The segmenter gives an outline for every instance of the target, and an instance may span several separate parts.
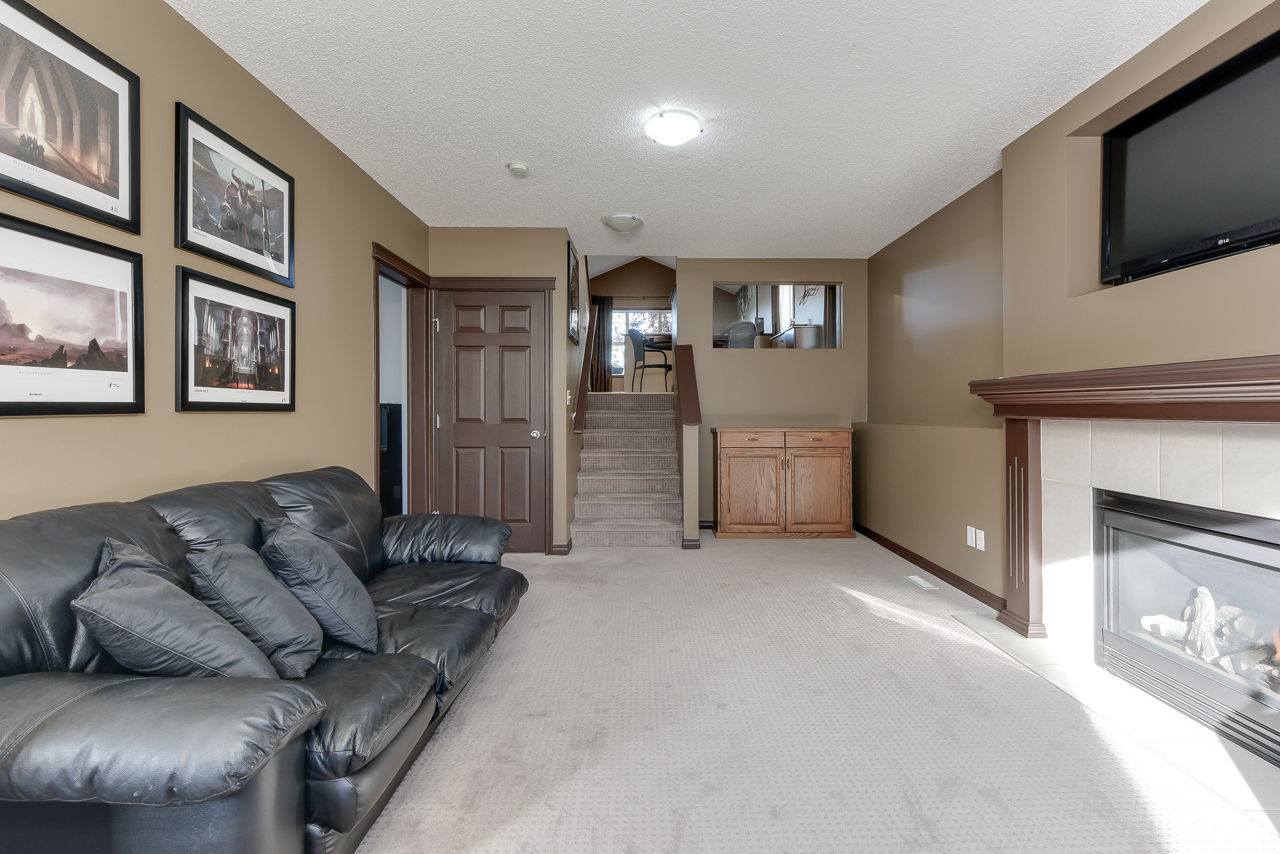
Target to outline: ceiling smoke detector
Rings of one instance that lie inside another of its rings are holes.
[[[650,117],[644,124],[644,133],[654,141],[667,146],[679,146],[693,139],[703,131],[700,121],[694,114],[681,110],[664,110]]]
[[[614,214],[602,218],[602,223],[607,227],[616,232],[623,233],[631,232],[641,227],[644,223],[639,217],[628,214]]]
[[[529,173],[529,167],[525,163],[517,161],[512,161],[507,164],[507,168],[513,177],[520,179],[526,178]]]

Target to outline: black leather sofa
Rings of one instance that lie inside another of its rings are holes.
[[[358,475],[339,467],[250,481],[199,485],[130,503],[93,504],[35,513],[0,522],[0,852],[85,852],[282,854],[353,851],[471,676],[528,587],[523,575],[500,564],[511,530],[499,521],[454,515],[382,517],[378,498]],[[374,602],[379,631],[378,652],[373,654],[326,639],[322,658],[300,679],[153,677],[128,672],[99,648],[91,651],[69,605],[92,581],[107,536],[140,547],[186,581],[185,556],[231,543],[262,547],[258,520],[286,517],[330,543],[365,586]]]

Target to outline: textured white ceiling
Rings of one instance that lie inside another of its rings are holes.
[[[1202,5],[1205,0],[812,0],[788,3],[760,0],[529,3],[510,0],[324,0],[168,0],[176,8],[431,226],[567,226],[581,254],[674,255],[690,257],[867,257],[1000,168],[1000,149]],[[661,108],[685,108],[702,117],[706,132],[682,148],[665,148],[642,136],[642,121]],[[632,234],[616,235],[598,221],[616,211],[639,215],[647,224]],[[511,159],[527,162],[531,176],[515,180],[504,167]],[[227,129],[253,148],[251,127]],[[324,193],[323,187],[298,187],[300,196]]]

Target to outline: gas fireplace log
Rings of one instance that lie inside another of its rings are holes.
[[[1182,642],[1186,641],[1190,628],[1190,623],[1163,614],[1141,617],[1140,624],[1142,629],[1158,637],[1168,640]]]
[[[1224,656],[1216,662],[1220,667],[1230,673],[1241,675],[1245,675],[1247,671],[1253,670],[1261,663],[1275,655],[1276,651],[1274,646],[1267,644],[1230,655]]]
[[[1192,613],[1186,647],[1188,654],[1195,655],[1207,662],[1212,662],[1220,656],[1215,635],[1217,610],[1208,587],[1196,587],[1195,598],[1191,606]]]

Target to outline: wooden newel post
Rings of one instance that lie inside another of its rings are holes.
[[[1045,638],[1047,634],[1043,622],[1042,589],[1040,419],[1005,418],[1006,455],[1006,566],[1005,589],[1006,608],[998,616],[999,621],[1029,638]]]

